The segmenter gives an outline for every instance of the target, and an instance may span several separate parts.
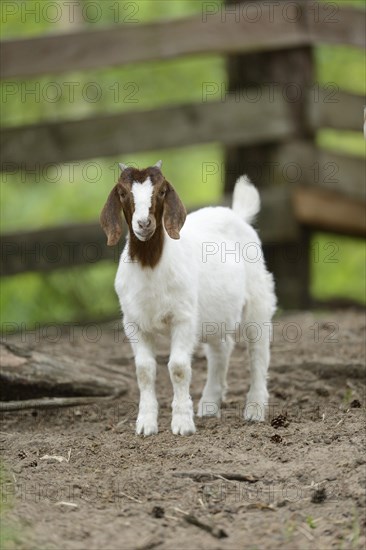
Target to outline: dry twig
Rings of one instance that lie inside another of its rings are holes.
[[[217,526],[213,526],[203,522],[198,518],[194,515],[190,513],[184,511],[179,508],[173,508],[177,511],[183,514],[183,517],[186,522],[195,526],[209,533],[214,537],[219,539],[228,537],[228,535],[224,529]]]
[[[119,396],[117,393],[113,395],[104,397],[91,396],[89,397],[63,397],[45,398],[35,399],[16,401],[0,402],[0,412],[8,412],[29,409],[44,409],[66,407],[80,406],[97,403],[104,403],[115,399]]]
[[[220,474],[209,472],[191,471],[193,472],[174,472],[173,475],[175,477],[185,477],[190,478],[198,482],[212,481],[217,479],[221,479],[225,481],[235,481],[244,482],[255,483],[259,480],[253,476],[236,473],[224,473]]]

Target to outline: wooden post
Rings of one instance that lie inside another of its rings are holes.
[[[309,143],[314,143],[314,135],[306,120],[307,104],[307,92],[313,84],[314,67],[311,47],[298,47],[291,50],[280,50],[268,52],[229,56],[227,60],[228,82],[228,92],[236,92],[241,101],[246,101],[245,95],[238,93],[240,89],[263,87],[263,93],[268,93],[268,101],[271,101],[271,91],[280,90],[288,102],[288,107],[295,125],[297,137]],[[309,256],[310,236],[308,230],[300,230],[300,239],[296,242],[285,242],[281,245],[265,246],[264,251],[268,267],[274,273],[276,284],[276,290],[280,307],[289,308],[301,308],[309,305],[309,293],[310,267]],[[284,183],[284,181],[274,181],[273,160],[276,154],[277,144],[270,141],[265,144],[252,146],[228,147],[225,151],[225,193],[231,193],[236,179],[240,174],[247,174],[260,189],[270,185]],[[274,17],[284,17],[287,12],[281,8],[286,8],[286,2],[281,2]],[[239,3],[235,0],[226,0],[227,8],[233,10]],[[298,12],[298,25],[305,24],[306,13]],[[270,13],[263,10],[261,17],[267,17]],[[242,10],[237,16],[244,17],[246,10]],[[243,0],[240,4],[254,4],[247,0]],[[281,174],[283,166],[276,171]],[[301,9],[301,5],[297,5],[296,9]],[[266,222],[271,225],[271,218]],[[231,17],[227,12],[226,17]]]

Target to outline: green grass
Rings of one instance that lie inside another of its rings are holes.
[[[13,483],[3,463],[0,460],[0,550],[12,550],[19,547],[21,539],[19,535],[19,529],[11,522],[7,518],[7,513],[13,506]]]

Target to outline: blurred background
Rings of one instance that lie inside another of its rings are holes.
[[[8,235],[87,222],[96,223],[107,195],[117,178],[117,162],[133,163],[143,168],[163,158],[163,172],[176,188],[187,207],[219,203],[229,186],[225,166],[232,145],[223,143],[218,133],[205,143],[194,143],[188,146],[132,153],[121,153],[117,156],[70,161],[33,171],[21,166],[1,173],[1,235]],[[202,104],[220,100],[221,84],[231,86],[226,54],[213,53],[107,67],[29,77],[4,77],[1,82],[2,105],[1,124],[9,133],[12,128],[48,122],[57,122],[148,110],[191,103]],[[2,323],[24,323],[29,330],[37,324],[98,321],[119,317],[119,308],[113,285],[118,258],[110,259],[38,272],[32,270],[4,275],[1,280],[1,303]],[[57,19],[55,13],[39,9],[39,3],[28,0],[26,4],[29,11],[26,17],[20,8],[24,2],[2,2],[8,12],[2,15],[1,40],[5,41],[53,34],[96,31],[111,27],[130,23],[129,29],[155,22],[190,17],[199,19],[209,3],[198,0],[145,1],[99,0],[78,2],[73,22],[66,15]],[[339,299],[365,304],[365,243],[358,236],[321,231],[316,227],[305,235],[309,243],[309,304]],[[320,87],[334,85],[334,90],[360,95],[365,95],[365,55],[361,48],[350,45],[321,44],[313,48],[315,80]],[[360,112],[360,130],[317,129],[314,138],[317,146],[324,150],[359,160],[365,158],[365,142],[362,131],[364,115]],[[364,1],[347,0],[337,4],[364,9]],[[216,84],[203,99],[203,90],[207,90],[207,83]],[[269,212],[266,222],[270,226],[272,217]],[[19,148],[27,147],[26,142],[19,142]],[[38,11],[37,16],[31,16],[32,9]],[[122,130],[128,133],[132,129],[127,127]],[[280,306],[288,307],[286,300]],[[162,131],[157,123],[156,132]],[[131,43],[131,49],[138,47]]]

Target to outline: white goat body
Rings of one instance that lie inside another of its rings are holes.
[[[251,374],[251,383],[244,415],[245,419],[264,420],[268,395],[266,386],[272,318],[276,303],[272,275],[267,272],[261,250],[260,239],[250,223],[259,210],[260,200],[256,189],[244,175],[237,181],[234,192],[232,209],[223,207],[208,207],[189,214],[181,231],[179,240],[172,240],[164,230],[164,245],[160,261],[154,268],[144,267],[130,258],[128,240],[122,253],[114,285],[123,311],[123,323],[127,334],[133,334],[130,338],[135,357],[137,376],[140,392],[140,404],[137,422],[137,432],[148,436],[157,432],[158,406],[155,393],[156,362],[155,357],[155,333],[169,331],[171,335],[171,352],[168,366],[174,390],[172,425],[172,433],[186,435],[195,432],[192,403],[189,392],[192,354],[199,340],[204,343],[208,364],[208,377],[198,408],[198,415],[219,415],[221,402],[226,391],[226,374],[230,357],[235,341],[244,334],[248,340]],[[244,311],[244,325],[240,324]]]

